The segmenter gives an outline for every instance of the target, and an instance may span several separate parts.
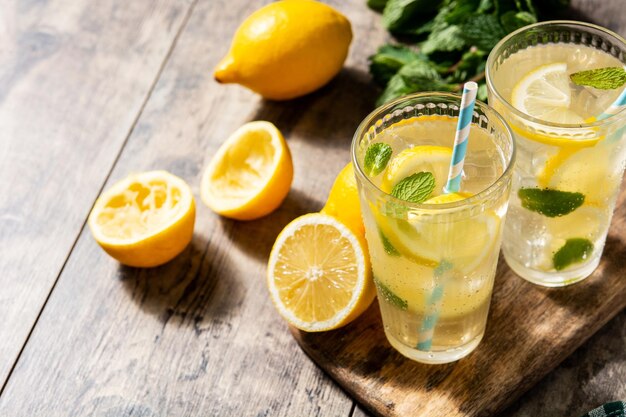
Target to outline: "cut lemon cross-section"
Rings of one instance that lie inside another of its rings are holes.
[[[183,180],[165,171],[151,171],[132,175],[115,184],[98,198],[89,216],[88,224],[97,243],[109,254],[123,264],[138,267],[153,267],[164,263],[172,259],[186,247],[192,238],[195,219],[195,204],[191,190]]]
[[[381,184],[381,189],[390,194],[395,185],[410,175],[420,172],[431,172],[435,179],[435,184],[434,195],[441,194],[446,181],[452,155],[452,148],[439,146],[424,145],[405,149],[392,159]]]
[[[500,219],[493,211],[485,212],[472,217],[446,222],[418,218],[405,220],[382,215],[373,208],[378,226],[392,246],[404,257],[418,264],[430,267],[436,267],[441,261],[446,260],[452,263],[454,268],[468,274],[477,269],[494,252],[493,248],[499,235]],[[424,202],[424,204],[445,204],[460,201],[471,196],[466,193],[451,193],[436,196]]]
[[[299,329],[312,332],[330,330],[343,326],[359,316],[373,301],[375,294],[365,242],[332,216],[319,213],[303,215],[289,223],[278,236],[270,255],[267,274],[269,290],[272,300],[281,316],[291,324]]]
[[[240,220],[251,220],[267,215],[280,205],[289,191],[293,176],[293,167],[290,153],[282,134],[272,123],[264,121],[256,121],[245,124],[233,133],[217,151],[204,172],[201,187],[201,198],[206,205],[220,215]]]
[[[554,123],[569,124],[583,124],[585,119],[570,109],[571,99],[571,93],[569,77],[566,63],[553,63],[546,65],[540,66],[523,77],[514,87],[512,93],[512,105],[524,113],[541,120]]]

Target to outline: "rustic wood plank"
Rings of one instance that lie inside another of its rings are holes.
[[[0,196],[0,358],[0,387],[2,387],[80,231],[85,218],[139,112],[182,23],[189,4],[163,1],[136,1],[114,0],[103,2],[67,0],[44,1],[4,1],[0,7]]]
[[[265,285],[265,265],[273,240],[285,224],[299,214],[320,209],[337,172],[349,160],[348,149],[356,125],[372,109],[375,93],[365,69],[367,54],[387,36],[379,25],[379,16],[367,9],[361,0],[330,2],[349,16],[356,34],[347,67],[336,80],[315,94],[287,103],[265,102],[238,86],[219,86],[212,80],[210,71],[225,52],[230,37],[241,18],[268,1],[200,0],[134,131],[118,161],[108,184],[134,171],[157,168],[170,170],[188,181],[197,197],[201,171],[224,138],[246,121],[258,119],[272,120],[285,134],[294,156],[295,177],[292,191],[281,208],[267,218],[245,224],[219,218],[199,203],[194,242],[181,256],[164,267],[148,270],[121,268],[98,248],[84,229],[0,400],[0,415],[22,416],[43,415],[159,416],[196,415],[348,416],[354,404],[299,348],[271,304]]]

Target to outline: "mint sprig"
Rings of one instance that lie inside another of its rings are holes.
[[[580,86],[587,86],[599,89],[607,90],[619,88],[625,84],[626,84],[626,70],[620,67],[608,67],[606,68],[602,68],[582,71],[571,74],[570,78],[573,83]]]
[[[378,105],[415,91],[444,91],[461,92],[463,82],[471,80],[479,83],[478,100],[487,100],[487,91],[485,83],[485,61],[491,49],[505,35],[521,27],[537,22],[539,16],[557,16],[560,11],[567,9],[570,0],[366,0],[371,9],[382,11],[382,23],[395,37],[409,43],[411,47],[388,45],[381,47],[376,54],[370,57],[370,70],[376,82],[386,89],[377,101]],[[401,55],[389,53],[392,49],[403,50]]]
[[[421,203],[427,200],[432,193],[435,187],[435,180],[434,175],[430,172],[418,172],[403,179],[394,186],[391,192],[391,195],[402,200],[413,203]]]
[[[386,167],[392,154],[392,150],[391,146],[385,143],[374,143],[367,148],[364,159],[364,168],[366,175],[373,177],[381,173]]]
[[[549,217],[557,217],[565,215],[575,210],[583,204],[585,199],[584,194],[576,192],[569,192],[551,189],[529,188],[521,188],[518,192],[518,197],[520,198],[522,207],[527,209]]]
[[[571,239],[567,239],[565,244],[553,255],[553,262],[555,269],[559,271],[564,269],[570,265],[575,263],[579,263],[587,259],[592,254],[594,246],[592,242],[587,239],[581,238],[573,238]]]
[[[385,301],[395,306],[401,310],[405,312],[408,308],[408,302],[395,294],[386,286],[382,283],[374,276],[374,282],[378,289],[380,295],[384,298]]]

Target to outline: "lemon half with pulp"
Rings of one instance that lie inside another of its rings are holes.
[[[282,317],[295,327],[309,332],[331,330],[345,325],[360,315],[373,301],[375,292],[365,241],[332,216],[320,213],[314,213],[299,217],[287,225],[279,235],[272,249],[268,263],[267,280],[271,298],[276,308]]]
[[[191,190],[183,180],[165,171],[151,171],[132,175],[116,183],[98,198],[89,216],[88,225],[97,243],[110,255],[123,264],[138,267],[153,267],[169,261],[181,252],[191,240],[195,221],[195,204]]]
[[[278,207],[289,192],[293,176],[293,165],[289,149],[281,133],[272,123],[264,121],[256,121],[245,124],[233,133],[216,152],[204,172],[201,187],[201,198],[206,205],[218,214],[239,220],[251,220],[267,215]]]

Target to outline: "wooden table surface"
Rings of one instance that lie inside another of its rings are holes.
[[[367,9],[364,0],[333,0],[328,2],[349,16],[355,36],[345,68],[331,84],[312,95],[286,103],[266,102],[239,86],[219,86],[212,78],[212,69],[225,52],[240,20],[269,0],[31,0],[4,0],[0,12],[0,289],[0,416],[279,416],[368,416],[301,351],[270,303],[264,280],[266,258],[276,235],[292,217],[321,208],[336,173],[348,160],[348,147],[357,124],[372,108],[376,92],[367,73],[367,58],[387,37],[377,14]],[[163,168],[187,180],[199,204],[193,242],[178,258],[162,267],[146,270],[121,267],[97,247],[84,223],[98,193],[131,172]],[[296,172],[291,192],[279,210],[262,220],[245,223],[221,219],[199,203],[200,172],[223,140],[241,124],[253,120],[272,120],[284,133],[292,150]],[[622,313],[502,415],[511,416],[577,416],[603,402],[626,397],[626,311]],[[601,24],[626,36],[626,17],[621,0],[573,0],[573,16]]]

